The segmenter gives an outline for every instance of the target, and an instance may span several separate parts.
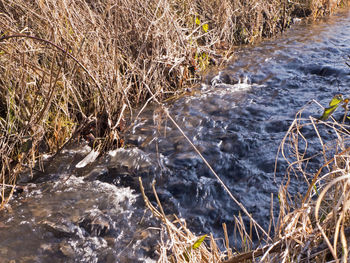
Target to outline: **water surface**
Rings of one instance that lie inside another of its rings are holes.
[[[138,176],[142,177],[147,193],[151,195],[150,183],[155,179],[158,192],[166,214],[174,213],[186,219],[191,230],[199,234],[212,232],[217,237],[222,237],[222,223],[228,224],[229,232],[233,233],[233,216],[238,214],[240,210],[179,132],[161,113],[155,106],[149,106],[127,136],[127,147],[107,154],[91,165],[78,170],[74,167],[90,150],[82,145],[69,148],[52,163],[45,175],[29,184],[22,193],[18,193],[6,210],[0,212],[0,262],[47,262],[51,261],[60,262],[151,262],[157,258],[156,251],[160,225],[144,207],[138,184]],[[236,59],[224,70],[212,72],[205,77],[193,96],[184,97],[167,105],[170,113],[236,197],[262,226],[267,228],[269,222],[271,194],[277,195],[278,189],[284,177],[286,165],[281,162],[274,178],[274,164],[278,146],[298,110],[313,98],[326,105],[336,93],[347,94],[350,81],[349,68],[344,64],[346,56],[350,54],[350,13],[345,11],[337,15],[310,25],[297,25],[283,35],[255,46],[242,48],[237,51]],[[303,182],[293,179],[291,186],[292,193],[303,189]],[[309,114],[317,117],[323,113],[316,107]],[[319,163],[315,162],[309,169],[316,169]],[[236,83],[241,78],[241,84]]]

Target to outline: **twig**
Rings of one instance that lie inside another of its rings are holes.
[[[167,116],[184,137],[199,156],[211,172],[219,182],[231,198],[240,208],[246,215],[254,224],[254,228],[255,227],[259,228],[266,237],[267,239],[272,240],[268,234],[256,221],[249,213],[243,205],[243,204],[238,201],[233,195],[226,185],[214,170],[198,149],[192,142],[184,132],[182,129],[172,117],[168,111],[168,109],[161,103],[159,101],[155,96],[148,86],[146,86],[157,104],[160,105]]]
[[[67,52],[63,48],[48,40],[40,38],[41,37],[32,36],[24,34],[15,34],[13,35],[6,35],[0,38],[0,42],[6,40],[13,38],[27,38],[43,42],[48,44],[65,53],[69,57],[75,61],[88,75],[93,81],[97,88],[101,97],[102,102],[104,106],[104,109],[108,115],[109,120],[110,119],[110,115],[107,106],[106,100],[102,92],[102,89],[97,81],[82,63],[72,55]]]
[[[262,248],[261,248],[234,256],[223,262],[224,263],[237,263],[241,262],[245,260],[250,260],[256,257],[258,257],[262,256],[266,253],[274,253],[282,251],[283,247],[281,243],[280,242],[276,242],[276,243],[271,246],[272,245],[268,245]]]

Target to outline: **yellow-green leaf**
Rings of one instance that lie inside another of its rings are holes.
[[[337,94],[339,95],[335,95],[332,99],[329,104],[330,107],[336,106],[337,105],[343,101],[343,97],[342,94]]]
[[[207,236],[207,234],[204,235],[198,238],[193,245],[185,249],[185,250],[182,254],[182,255],[187,262],[191,261],[190,260],[190,253],[192,249],[196,249],[200,247],[200,246],[203,242]]]
[[[208,24],[203,24],[202,27],[205,32],[207,32],[209,28]]]
[[[207,236],[207,234],[206,234],[202,236],[192,245],[193,250],[194,249],[197,249],[203,242],[204,240]]]
[[[333,112],[337,109],[338,105],[334,105],[336,106],[325,108],[325,109],[322,116],[321,115],[320,120],[325,121],[331,116]]]
[[[339,105],[343,100],[343,96],[341,94],[337,94],[339,95],[334,96],[330,102],[329,105],[331,107],[325,108],[325,109],[322,116],[319,119],[323,121],[327,120],[333,113],[338,107]]]
[[[195,23],[198,25],[200,25],[200,19],[197,17],[196,16]]]

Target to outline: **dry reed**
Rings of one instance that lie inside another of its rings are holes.
[[[93,145],[100,145],[98,149],[123,146],[122,134],[125,128],[124,114],[135,115],[135,106],[155,98],[161,100],[197,82],[204,71],[211,65],[218,65],[232,56],[235,45],[254,42],[282,31],[289,26],[294,16],[309,15],[313,18],[332,12],[335,7],[346,3],[339,0],[318,1],[300,0],[292,2],[283,0],[222,1],[158,0],[141,1],[137,0],[77,0],[47,1],[0,0],[0,158],[1,208],[10,198],[15,188],[16,179],[24,168],[44,168],[40,165],[42,152],[58,153],[69,140],[76,137],[93,138]]]
[[[120,134],[124,128],[123,115],[127,112],[133,117],[133,107],[150,99],[149,89],[159,99],[181,91],[181,87],[187,87],[195,83],[210,65],[218,65],[232,55],[235,44],[252,43],[281,31],[291,23],[292,16],[312,14],[313,18],[331,12],[335,6],[343,4],[343,1],[288,1],[280,0],[228,1],[150,0],[146,1],[132,0],[99,0],[95,1],[81,0],[44,1],[2,0],[0,6],[0,111],[1,177],[2,185],[13,185],[23,166],[32,167],[39,161],[41,152],[57,152],[73,135],[92,134],[94,138],[105,138],[105,145],[122,145]],[[8,188],[2,187],[3,202]]]
[[[315,111],[315,105],[323,108],[318,102],[312,101],[297,113],[279,148],[279,153],[289,165],[287,170],[285,184],[281,186],[279,193],[279,216],[275,229],[274,236],[271,240],[267,239],[258,247],[254,248],[251,239],[251,230],[247,230],[240,215],[235,218],[236,228],[239,235],[234,237],[246,242],[241,253],[232,253],[228,240],[229,233],[225,232],[226,251],[220,251],[217,246],[211,243],[216,241],[211,238],[209,247],[204,245],[191,255],[191,261],[182,258],[184,249],[196,240],[195,236],[187,229],[183,220],[172,222],[165,217],[164,213],[158,211],[146,200],[146,204],[161,221],[166,226],[163,230],[168,233],[168,244],[162,239],[159,262],[164,262],[164,258],[176,258],[177,262],[223,262],[227,263],[246,262],[348,262],[350,227],[350,196],[349,192],[350,180],[349,174],[350,168],[350,126],[344,123],[347,117],[347,99],[344,105],[345,111],[344,116],[339,121],[331,117],[330,121],[322,121],[310,116],[305,116],[304,111]],[[291,195],[288,187],[292,177],[304,178],[308,190],[296,196]],[[321,159],[321,164],[317,166],[316,172],[314,163],[318,164]],[[216,255],[210,258],[206,255]],[[159,201],[157,206],[161,207]]]

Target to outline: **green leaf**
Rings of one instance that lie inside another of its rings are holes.
[[[314,185],[313,187],[315,192],[318,197],[319,195],[319,193],[317,188],[315,184]]]
[[[336,105],[332,107],[325,108],[323,115],[319,118],[320,120],[325,121],[329,118],[338,107],[338,105]]]
[[[342,94],[337,94],[339,95],[335,95],[331,101],[330,100],[329,106],[332,107],[337,105],[343,101],[343,97]]]
[[[190,260],[190,256],[189,252],[190,253],[192,249],[196,249],[200,247],[200,246],[203,242],[207,236],[207,234],[204,235],[198,238],[193,245],[185,249],[185,250],[182,254],[182,255],[187,262],[191,261]]]
[[[192,245],[193,250],[194,249],[197,249],[203,242],[204,240],[207,236],[207,234],[206,234],[202,236]]]
[[[334,96],[330,102],[329,105],[331,107],[325,108],[325,109],[322,116],[319,119],[323,121],[327,120],[333,113],[338,107],[339,105],[343,100],[343,96],[341,94],[337,94],[339,95]]]
[[[207,32],[209,28],[208,24],[203,24],[202,27],[204,32]]]

